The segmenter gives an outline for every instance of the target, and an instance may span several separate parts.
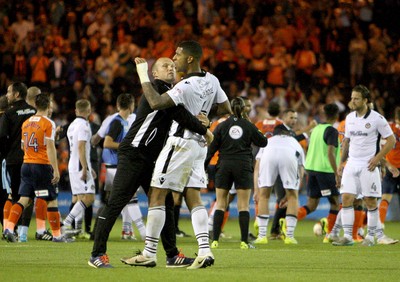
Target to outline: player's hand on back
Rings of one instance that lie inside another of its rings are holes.
[[[207,132],[205,136],[204,134],[205,140],[206,138],[207,145],[210,145],[212,142],[214,138],[214,136],[212,132],[208,129],[207,128]]]
[[[196,115],[197,119],[206,127],[209,127],[211,123],[207,117],[205,113],[198,113],[200,114]]]

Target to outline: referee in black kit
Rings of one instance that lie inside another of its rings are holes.
[[[210,248],[218,248],[218,241],[221,231],[221,227],[224,215],[227,205],[227,199],[228,193],[234,183],[237,193],[237,202],[239,214],[239,222],[241,233],[241,240],[240,249],[247,249],[252,247],[248,242],[249,218],[249,203],[251,191],[253,187],[253,157],[251,144],[261,147],[265,147],[269,140],[250,122],[247,115],[243,98],[237,97],[231,101],[232,110],[234,114],[217,126],[214,132],[214,139],[209,148],[206,161],[206,166],[213,155],[219,150],[219,158],[216,167],[215,185],[216,189],[216,210],[214,215],[213,234],[213,241]]]

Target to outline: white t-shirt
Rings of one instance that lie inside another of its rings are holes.
[[[262,159],[264,154],[268,151],[276,155],[279,155],[281,151],[286,151],[290,152],[297,157],[298,165],[304,166],[305,160],[305,155],[303,149],[299,143],[294,137],[286,135],[275,135],[268,139],[268,145],[265,147],[260,149],[257,155],[256,154],[256,159]]]
[[[69,173],[74,173],[78,172],[82,170],[79,159],[79,152],[78,145],[79,141],[86,141],[85,148],[86,158],[89,172],[91,170],[90,155],[90,142],[92,135],[90,127],[89,122],[83,118],[77,117],[70,125],[68,128],[67,135],[69,141],[70,151],[70,158],[68,166]]]
[[[196,115],[202,112],[208,116],[209,113],[213,104],[218,103],[222,103],[229,99],[221,87],[217,78],[213,75],[207,72],[203,72],[200,74],[196,74],[190,75],[176,84],[172,89],[167,92],[176,105],[183,105],[191,114]],[[185,129],[183,134],[183,138],[188,138],[197,140],[201,140],[203,137],[190,131]],[[174,135],[178,129],[178,123],[174,121],[171,127],[170,136]]]
[[[379,143],[380,139],[379,134],[382,138],[386,138],[393,134],[389,124],[384,117],[375,111],[369,110],[365,116],[361,117],[357,117],[356,111],[347,115],[345,125],[345,137],[350,139],[348,164],[360,166],[368,165],[368,162],[376,155],[379,150]]]

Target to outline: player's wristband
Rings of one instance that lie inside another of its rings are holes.
[[[136,65],[137,71],[140,81],[142,84],[150,81],[148,74],[148,64],[146,63],[141,63]]]

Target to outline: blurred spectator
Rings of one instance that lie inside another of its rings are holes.
[[[314,81],[313,86],[317,89],[324,92],[325,93],[330,88],[332,84],[332,80],[334,73],[333,67],[330,63],[326,61],[324,56],[320,54],[319,61],[317,68],[313,71],[313,77]]]
[[[267,78],[266,80],[268,85],[274,87],[282,87],[286,85],[285,76],[286,71],[288,64],[286,55],[286,51],[285,47],[284,47],[278,43],[275,44],[277,45],[273,48],[272,52],[272,56],[269,58],[268,67],[268,71]]]
[[[26,81],[27,75],[27,62],[26,57],[23,51],[23,47],[21,42],[17,42],[15,46],[14,51],[14,72],[13,79],[16,81]]]
[[[95,70],[97,77],[97,83],[102,86],[110,86],[113,82],[115,72],[118,67],[117,61],[118,57],[117,53],[105,44],[101,44],[101,52],[100,56],[96,58],[95,65]]]
[[[252,51],[252,57],[250,60],[248,67],[248,75],[250,78],[250,84],[253,85],[258,85],[260,82],[265,80],[267,74],[268,62],[265,48],[262,44],[258,44],[253,46]]]
[[[51,21],[53,25],[58,26],[59,23],[65,11],[64,2],[63,0],[54,0],[56,1],[51,1],[50,8],[50,15]]]
[[[25,39],[25,38],[30,31],[34,31],[34,23],[29,21],[25,20],[23,15],[21,11],[17,11],[16,14],[16,20],[11,26],[11,30],[15,36],[17,42],[20,42]]]
[[[351,40],[349,45],[350,61],[350,85],[353,87],[360,82],[363,75],[365,56],[367,52],[367,43],[364,39],[361,31],[356,32],[356,37]]]
[[[310,48],[309,42],[305,42],[303,46],[297,51],[294,58],[295,62],[296,72],[296,79],[302,92],[306,94],[307,97],[309,97],[311,93],[310,94],[310,89],[312,74],[317,63],[315,54]]]
[[[111,28],[111,25],[104,20],[104,14],[103,14],[100,12],[98,12],[95,17],[95,21],[89,25],[87,30],[86,32],[89,37],[92,36],[95,32],[99,32],[102,36],[105,36]]]
[[[48,19],[46,14],[41,14],[38,18],[38,24],[36,24],[35,28],[35,32],[39,40],[43,41],[47,36],[51,34],[52,25],[50,23],[49,25]]]
[[[66,60],[62,55],[59,47],[54,47],[53,52],[53,57],[50,58],[50,63],[47,71],[51,89],[55,89],[60,87],[65,86],[66,82],[67,74],[67,69]]]
[[[66,18],[66,22],[64,23],[60,26],[61,30],[61,33],[62,37],[69,40],[71,44],[72,49],[77,50],[79,50],[81,34],[81,30],[78,24],[77,20],[77,16],[75,12],[71,11],[72,12],[68,12]]]

